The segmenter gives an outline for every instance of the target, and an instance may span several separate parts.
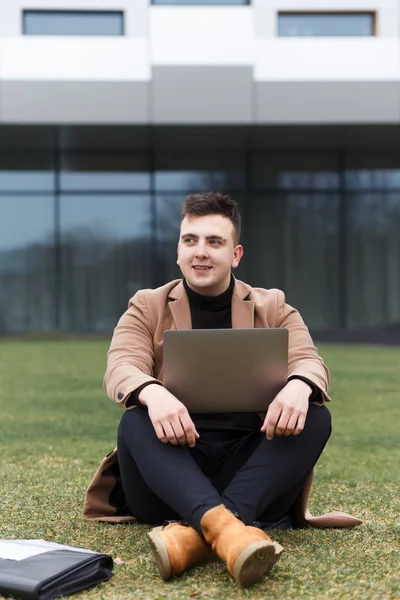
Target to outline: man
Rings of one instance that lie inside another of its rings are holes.
[[[236,203],[224,194],[210,193],[187,196],[183,205],[177,261],[184,279],[173,281],[155,290],[141,290],[131,300],[128,308],[115,329],[108,356],[105,387],[109,397],[127,409],[122,417],[118,433],[118,463],[125,502],[129,513],[143,522],[157,524],[172,520],[167,526],[154,528],[149,536],[160,574],[165,579],[178,574],[215,551],[224,561],[239,587],[248,587],[258,581],[274,566],[283,549],[261,529],[299,526],[296,509],[310,475],[330,435],[331,419],[326,405],[329,373],[313,344],[307,328],[297,311],[285,303],[284,292],[250,287],[234,278],[231,271],[238,266],[243,254],[240,238],[240,217]],[[236,413],[190,415],[184,405],[162,385],[162,344],[164,331],[170,329],[228,328],[232,327],[281,327],[289,329],[289,362],[287,383],[270,405],[263,420],[255,413]],[[361,523],[343,513],[321,524],[355,525]],[[91,500],[87,498],[85,511],[88,518],[103,518],[91,510]],[[95,482],[90,491],[101,489]]]

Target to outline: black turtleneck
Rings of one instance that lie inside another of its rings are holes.
[[[232,296],[234,287],[234,278],[232,274],[229,286],[222,294],[215,296],[204,296],[192,290],[184,279],[183,284],[188,297],[190,306],[192,323],[192,329],[213,329],[232,328],[231,309]]]

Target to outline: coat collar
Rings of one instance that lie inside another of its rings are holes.
[[[232,328],[254,328],[254,312],[255,302],[248,299],[252,290],[251,286],[235,278],[235,284],[232,297]],[[176,329],[191,329],[192,325],[191,320],[190,305],[182,280],[169,292],[168,298],[174,301],[169,304]]]

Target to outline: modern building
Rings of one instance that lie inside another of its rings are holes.
[[[186,193],[213,189],[230,193],[240,204],[244,219],[243,243],[246,254],[236,275],[255,286],[283,288],[288,302],[300,310],[315,336],[347,339],[356,334],[372,340],[378,331],[400,338],[400,0],[247,0],[90,0],[88,0],[3,0],[0,4],[0,333],[9,334],[37,331],[110,332],[136,289],[160,285],[178,275],[175,259],[180,205]]]

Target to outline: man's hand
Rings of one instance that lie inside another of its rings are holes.
[[[297,379],[293,379],[287,383],[285,387],[279,392],[269,407],[261,430],[266,433],[267,440],[272,440],[274,435],[281,436],[298,435],[303,430],[309,406],[309,398],[312,392],[310,386],[301,380]]]
[[[170,443],[174,445],[183,445],[187,444],[191,447],[194,447],[196,439],[200,437],[190,416],[185,406],[172,394],[162,386],[153,384],[144,387],[139,394],[139,401],[147,407],[149,416],[159,440],[166,444]]]

